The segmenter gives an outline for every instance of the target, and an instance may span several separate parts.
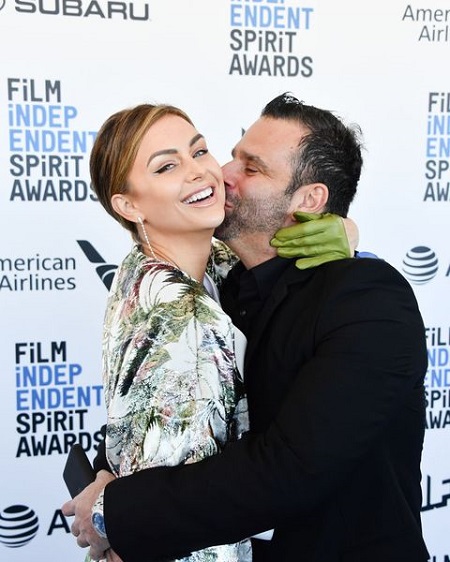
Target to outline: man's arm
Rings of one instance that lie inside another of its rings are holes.
[[[423,325],[415,299],[406,281],[384,262],[377,260],[356,260],[358,267],[350,266],[348,279],[336,282],[337,288],[324,313],[327,326],[314,357],[303,366],[288,394],[277,417],[264,434],[252,435],[228,445],[221,454],[192,465],[146,470],[110,483],[105,490],[105,520],[108,537],[114,549],[128,562],[141,560],[156,561],[213,545],[233,542],[281,524],[289,517],[302,515],[315,508],[341,485],[380,436],[407,395],[423,376],[426,368],[426,352]]]

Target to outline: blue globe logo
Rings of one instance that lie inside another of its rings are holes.
[[[418,285],[422,285],[434,278],[438,270],[438,259],[434,251],[427,247],[423,246],[417,246],[408,251],[403,261],[403,265],[402,269],[405,276],[411,283]]]
[[[13,505],[0,512],[0,542],[6,546],[12,548],[22,547],[31,541],[36,535],[39,527],[38,518],[33,510],[26,506],[22,505]]]

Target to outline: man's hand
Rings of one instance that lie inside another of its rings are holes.
[[[90,555],[93,560],[98,560],[107,558],[108,553],[106,552],[110,547],[108,540],[100,537],[92,525],[92,508],[100,493],[108,483],[115,479],[113,475],[105,470],[101,470],[97,475],[96,480],[88,486],[79,494],[71,500],[65,503],[62,507],[62,511],[65,516],[76,516],[71,527],[72,534],[76,537],[78,546],[83,547],[90,546]],[[109,558],[112,560],[117,560],[117,558]]]
[[[278,230],[270,244],[276,248],[279,256],[285,258],[292,258],[297,257],[296,266],[300,269],[312,268],[327,262],[353,256],[359,237],[357,226],[351,219],[346,219],[330,213],[322,214],[314,214],[298,212],[293,214],[298,224]]]

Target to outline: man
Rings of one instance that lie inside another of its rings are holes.
[[[104,493],[104,518],[108,538],[102,541],[79,512],[72,527],[80,545],[90,544],[97,558],[110,544],[125,562],[169,560],[210,545],[233,542],[269,529],[275,529],[271,541],[254,540],[254,562],[304,560],[308,562],[422,562],[429,559],[420,528],[420,464],[424,433],[424,377],[426,369],[426,349],[423,323],[412,290],[400,274],[382,260],[342,259],[302,271],[292,261],[279,258],[270,243],[272,232],[291,223],[295,211],[312,213],[333,212],[345,217],[356,190],[362,163],[358,136],[327,111],[308,106],[286,94],[273,99],[235,147],[232,161],[223,168],[227,191],[226,220],[217,233],[242,259],[230,274],[222,289],[222,305],[249,338],[244,367],[252,433],[226,447],[222,454],[188,466],[151,469],[108,483]],[[86,492],[91,505],[110,477],[103,471]]]

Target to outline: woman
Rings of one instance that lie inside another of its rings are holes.
[[[118,113],[108,119],[98,134],[91,155],[91,174],[93,187],[104,208],[131,232],[136,244],[118,269],[110,292],[105,319],[103,345],[103,378],[108,417],[106,441],[107,457],[115,476],[123,476],[146,467],[194,462],[220,451],[228,440],[238,438],[248,427],[246,402],[235,352],[235,341],[241,338],[215,298],[214,283],[206,272],[214,229],[223,221],[225,196],[220,166],[209,153],[203,136],[197,132],[187,115],[175,107],[141,105]],[[214,547],[191,555],[188,560],[236,561],[249,559],[249,541],[237,544]],[[217,265],[231,265],[233,257],[223,244],[216,253]]]

